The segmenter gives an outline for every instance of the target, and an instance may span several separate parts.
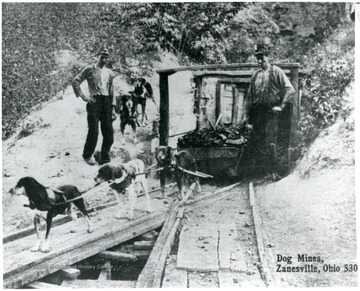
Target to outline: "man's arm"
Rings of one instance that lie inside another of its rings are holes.
[[[116,120],[117,116],[116,113],[116,109],[117,101],[116,97],[114,93],[114,74],[113,76],[112,74],[110,83],[109,94],[110,98],[112,98],[112,105],[111,103],[112,111],[112,121]]]
[[[73,89],[76,96],[77,97],[81,96],[79,97],[83,98],[84,95],[82,91],[80,86],[83,81],[86,80],[89,74],[89,67],[86,67],[73,79],[72,84]]]
[[[293,104],[294,100],[295,90],[293,86],[288,78],[284,72],[280,69],[279,68],[276,72],[279,82],[279,83],[281,87],[284,92],[284,96],[282,102],[282,104],[273,108],[274,111],[283,111],[288,104]]]
[[[281,106],[280,106],[282,110],[286,107],[287,104],[293,104],[294,100],[294,95],[295,91],[294,88],[288,88],[287,86],[285,93]]]

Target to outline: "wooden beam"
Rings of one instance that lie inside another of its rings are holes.
[[[201,102],[202,90],[202,78],[200,77],[196,77],[198,78],[195,78],[196,87],[195,88],[196,92],[195,93],[195,98],[194,102],[196,118],[196,130],[198,130],[200,129],[201,121],[200,123],[201,113],[200,106]]]
[[[296,120],[299,120],[299,115],[300,109],[299,111],[300,106],[300,102],[299,85],[299,73],[298,68],[292,68],[290,72],[290,78],[295,91],[295,99],[294,113],[296,117]]]
[[[170,254],[173,243],[184,212],[184,208],[182,206],[177,213],[176,219],[175,222],[172,227],[165,243],[157,265],[155,270],[154,275],[153,281],[151,285],[151,288],[160,288],[162,283],[163,278],[167,259]]]
[[[65,287],[52,284],[36,281],[27,285],[26,287],[30,289],[65,289]]]
[[[196,71],[192,74],[197,77],[199,77],[197,76],[206,77],[220,78],[237,77],[251,77],[253,72],[256,69],[254,68],[253,70],[249,70],[233,71],[213,71],[215,70],[210,71],[206,70],[207,71]]]
[[[179,238],[178,254],[177,261],[177,268],[189,271],[202,272],[217,272],[219,269],[218,244],[218,224],[207,224],[203,225],[192,226],[189,228],[182,228]]]
[[[99,275],[98,280],[101,281],[111,280],[111,263],[112,262],[108,261],[102,266],[101,267],[101,271]]]
[[[259,270],[263,279],[267,286],[268,287],[275,287],[274,280],[270,271],[266,257],[261,229],[262,228],[262,224],[258,209],[256,204],[255,197],[255,192],[253,188],[253,184],[251,182],[249,185],[249,193],[254,193],[251,195],[254,195],[253,201],[253,205],[251,206],[254,225],[256,237],[257,247],[261,264],[261,266]]]
[[[253,186],[253,184],[251,181],[249,184],[249,197],[250,205],[251,207],[255,205],[255,194]]]
[[[192,66],[182,67],[172,68],[159,70],[155,71],[159,74],[163,74],[165,73],[172,74],[176,72],[185,71],[207,70],[211,70],[222,69],[226,70],[231,69],[235,70],[236,69],[253,68],[257,68],[259,64],[255,63],[235,63],[233,64],[220,64],[208,65]],[[274,63],[274,65],[276,65],[284,69],[290,69],[294,67],[300,67],[300,63]]]
[[[255,68],[251,69],[244,70],[238,71],[240,70],[234,71],[213,71],[215,70],[209,71],[196,71],[192,74],[196,77],[206,77],[217,78],[221,79],[219,81],[223,82],[226,80],[232,80],[232,83],[237,82],[250,82],[252,75],[255,71]],[[292,69],[283,69],[283,70],[288,76],[292,77],[292,71],[298,69],[296,68]]]
[[[221,103],[221,85],[222,85],[220,81],[219,80],[216,84],[215,93],[215,118],[218,119],[218,118],[222,112]],[[222,122],[221,123],[222,125]]]
[[[33,226],[31,226],[18,231],[14,232],[4,237],[3,238],[3,244],[9,243],[10,242],[30,235],[35,233],[35,230]],[[92,207],[86,210],[89,214],[103,209],[108,208],[117,204],[117,201],[112,201],[107,203]],[[71,221],[71,218],[67,216],[62,216],[64,217],[57,217],[53,220],[52,225],[52,227],[58,226]],[[156,188],[149,191],[149,195],[155,192],[158,192],[162,189],[159,187],[160,188]],[[165,188],[171,187],[177,183],[172,183],[167,185],[166,184]],[[138,196],[139,197],[145,196],[144,195],[143,190]],[[75,213],[80,214],[78,211]]]
[[[300,111],[301,95],[299,91],[299,75],[298,68],[293,68],[291,71],[291,78],[292,84],[295,90],[294,103],[292,107],[292,115],[290,119],[290,130],[289,143],[289,147],[292,148],[294,147],[295,137],[296,132],[298,123],[300,119]]]
[[[157,267],[165,245],[174,224],[177,218],[179,207],[180,201],[173,202],[173,204],[167,216],[167,218],[161,231],[145,266],[139,276],[136,284],[136,288],[151,288],[153,283],[154,277],[154,271]]]
[[[127,253],[110,251],[105,251],[98,254],[98,257],[102,259],[111,260],[118,262],[122,262],[137,261],[137,259],[136,255],[131,254]]]
[[[69,280],[76,280],[81,273],[80,270],[79,270],[75,268],[67,268],[59,271],[59,272],[61,275],[62,276]]]
[[[167,145],[168,143],[169,131],[169,90],[168,77],[168,73],[160,73],[159,79],[160,99],[160,114],[159,135],[159,141],[161,146]]]
[[[230,192],[229,191],[244,184],[244,182],[238,182],[236,183],[222,188],[214,192],[204,195],[201,196],[197,198],[186,202],[185,205],[187,206],[191,206],[189,205],[196,207],[207,203],[216,201],[217,200],[222,199],[233,194]]]
[[[239,100],[239,91],[237,87],[235,86],[233,86],[233,100],[232,117],[232,121],[231,119],[232,124],[240,124],[238,123],[239,107],[240,107]]]
[[[134,249],[137,250],[147,250],[152,249],[154,245],[154,241],[138,241],[134,242]]]
[[[175,255],[170,255],[168,260],[166,266],[163,279],[161,288],[187,288],[187,271],[178,269],[176,267],[176,262],[177,256]]]
[[[134,246],[132,245],[121,245],[119,246],[111,249],[115,252],[117,252],[132,255],[136,257],[134,258],[138,261],[142,261],[147,260],[151,252],[151,250],[134,250]]]
[[[3,244],[22,238],[30,235],[35,233],[35,230],[33,226],[31,226],[26,228],[19,231],[17,231],[8,235],[3,238]],[[87,211],[89,214],[115,205],[118,202],[114,201],[112,201],[101,205],[90,208]],[[61,217],[57,217],[53,220],[52,224],[52,228],[54,227],[71,221],[71,218],[68,216],[63,216]],[[76,213],[79,214],[79,212]]]
[[[93,289],[98,288],[134,288],[135,286],[135,281],[130,281],[110,280],[101,281],[97,280],[85,280],[67,281],[67,280],[62,283],[63,288],[64,287],[69,288],[78,288],[85,289],[89,288]]]
[[[195,288],[216,288],[214,287],[218,285],[218,275],[217,277],[218,272],[188,272],[188,288],[192,289]],[[204,280],[204,277],[206,277],[206,280]]]
[[[237,83],[245,83],[249,84],[251,80],[251,76],[246,78],[246,77],[241,78],[233,77],[229,78],[231,77],[220,77],[219,75],[219,81],[221,81],[221,83],[232,83],[230,84]]]
[[[3,286],[11,289],[18,288],[45,276],[55,272],[66,266],[73,264],[91,256],[92,256],[147,232],[153,229],[158,228],[164,224],[166,215],[164,211],[160,211],[155,213],[144,215],[132,222],[124,224],[119,227],[115,227],[111,230],[105,230],[98,236],[78,242],[78,244],[69,246],[61,250],[52,252],[32,263],[31,268],[27,265],[23,266],[16,266],[16,268],[3,274],[4,275]]]
[[[220,271],[226,269],[238,272],[243,272],[243,273],[247,271],[247,267],[243,251],[241,246],[239,242],[238,235],[236,228],[235,223],[230,224],[219,224],[219,238],[218,251]]]
[[[159,234],[154,235],[156,234],[154,232],[151,232],[147,233],[141,236],[140,239],[146,241],[154,241],[156,240],[156,236]]]

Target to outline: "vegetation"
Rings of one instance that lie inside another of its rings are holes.
[[[343,89],[353,80],[354,46],[353,23],[346,22],[345,3],[264,3],[224,2],[212,3],[200,2],[192,3],[2,3],[3,48],[2,84],[3,102],[3,139],[8,138],[22,119],[36,106],[49,99],[68,86],[74,75],[86,64],[91,62],[98,49],[105,43],[112,53],[112,65],[118,72],[130,75],[132,70],[140,70],[142,74],[150,74],[152,61],[157,60],[160,52],[167,51],[174,53],[182,64],[202,64],[243,62],[251,60],[254,42],[265,37],[273,46],[272,55],[275,61],[299,61],[309,73],[303,88],[304,109],[299,130],[299,152],[313,140],[321,129],[330,124],[340,115],[347,112],[342,97]],[[73,59],[65,65],[58,61],[60,54],[68,53]],[[343,33],[340,39],[332,36]]]
[[[344,97],[345,90],[354,80],[355,64],[354,55],[354,42],[355,38],[353,26],[345,25],[339,27],[331,37],[326,42],[311,49],[303,64],[309,70],[309,74],[303,80],[304,85],[302,89],[302,111],[295,144],[297,144],[297,155],[301,156],[307,148],[310,143],[315,139],[322,130],[335,122],[340,117],[345,119],[353,109],[351,102],[346,101]]]

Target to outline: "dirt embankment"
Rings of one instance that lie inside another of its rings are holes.
[[[28,204],[26,197],[11,197],[8,192],[22,176],[32,176],[45,186],[54,187],[64,184],[74,184],[82,191],[94,185],[94,180],[98,167],[90,167],[82,160],[82,152],[87,133],[86,109],[84,101],[80,98],[76,98],[70,85],[64,92],[60,93],[49,101],[38,106],[29,117],[24,120],[14,135],[3,143],[3,177],[2,182],[3,225],[4,235],[24,227],[32,225],[32,211],[28,208],[24,208],[22,204]],[[142,158],[149,166],[151,162],[151,141],[154,137],[151,121],[158,119],[158,110],[153,102],[147,102],[146,112],[150,123],[145,127],[138,128],[137,133],[139,144],[134,144],[131,127],[125,129],[126,144],[122,146],[120,138],[119,117],[114,122],[115,136],[112,148],[113,162],[118,163],[126,162],[131,158]],[[192,112],[192,92],[190,80],[191,74],[183,73],[169,80],[172,89],[170,113],[172,117],[171,133],[176,134],[192,126],[185,112]],[[179,66],[176,58],[171,55],[165,54],[161,56],[161,61],[154,66],[154,74],[148,79],[152,85],[157,106],[159,106],[159,77],[155,70]],[[116,199],[106,189],[96,192],[92,192],[86,195],[85,202],[90,206],[107,202]],[[133,88],[126,82],[126,76],[120,75],[115,78],[115,87],[117,94],[126,93]],[[60,54],[59,61],[63,67],[74,60],[70,54]],[[150,187],[158,187],[160,182],[151,178],[149,182]],[[99,133],[97,151],[101,148],[102,137]],[[81,86],[87,93],[87,86],[85,81]]]
[[[263,222],[270,241],[273,246],[272,252],[276,261],[279,255],[292,257],[292,265],[276,262],[285,266],[300,266],[306,264],[297,261],[298,254],[304,254],[310,256],[320,256],[324,262],[313,264],[322,269],[320,273],[276,273],[292,286],[357,286],[357,274],[353,272],[345,272],[345,264],[357,264],[356,246],[355,169],[355,115],[354,113],[346,120],[340,120],[321,134],[319,138],[315,141],[304,158],[300,161],[292,174],[276,183],[258,186],[256,190],[262,213]],[[339,266],[341,272],[324,272],[324,265]]]

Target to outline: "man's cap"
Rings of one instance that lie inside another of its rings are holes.
[[[104,55],[109,56],[109,52],[107,48],[103,48],[99,50],[98,55]]]
[[[254,46],[254,49],[255,53],[254,51],[255,56],[258,55],[262,55],[260,54],[267,56],[269,55],[270,51],[270,46],[267,44],[263,42],[260,42]]]
[[[145,82],[145,78],[141,77],[142,76],[137,76],[136,79],[138,81]]]

